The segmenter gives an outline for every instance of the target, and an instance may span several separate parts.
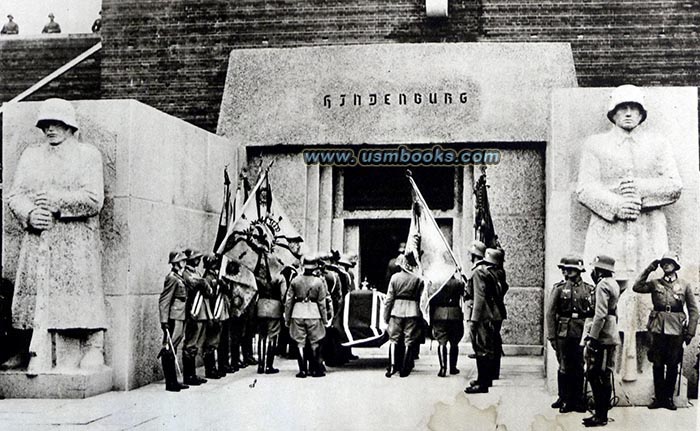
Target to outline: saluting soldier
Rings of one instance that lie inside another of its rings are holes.
[[[224,284],[219,282],[218,277],[218,269],[220,266],[220,260],[213,254],[208,254],[203,257],[204,270],[203,278],[208,285],[207,291],[208,295],[205,300],[208,304],[211,313],[205,331],[205,339],[203,349],[203,358],[206,378],[218,379],[226,375],[225,369],[217,368],[216,351],[218,350],[221,339],[222,331],[222,322],[228,319],[228,306],[223,292]]]
[[[262,254],[254,273],[258,290],[258,298],[256,306],[256,313],[258,325],[258,343],[257,347],[258,357],[258,374],[274,374],[280,371],[273,367],[277,338],[280,333],[283,315],[282,293],[286,291],[286,281],[283,276],[278,274],[273,278],[269,271],[266,254]]]
[[[318,264],[318,259],[305,256],[302,260],[303,274],[299,275],[293,279],[285,297],[285,324],[289,327],[291,338],[297,343],[299,372],[296,377],[305,378],[310,371],[312,377],[322,377],[326,374],[322,370],[320,351],[320,342],[324,337],[326,333],[325,327],[327,323],[326,299],[327,293],[324,281],[314,273]],[[311,362],[311,371],[307,369],[304,347],[308,340],[313,358]]]
[[[448,356],[447,344],[449,341],[449,374],[454,375],[459,373],[457,366],[459,351],[458,345],[464,334],[464,324],[461,303],[465,288],[465,284],[459,273],[452,276],[435,296],[430,300],[430,308],[433,339],[438,341],[438,356],[440,369],[437,375],[444,378],[447,372]]]
[[[698,307],[690,283],[678,277],[677,272],[680,268],[678,256],[674,253],[668,251],[660,259],[652,261],[637,279],[632,287],[634,292],[651,294],[653,307],[648,320],[648,329],[651,340],[647,358],[653,363],[653,374],[655,397],[649,408],[654,409],[662,407],[672,410],[677,410],[673,400],[673,394],[679,371],[678,368],[683,356],[683,342],[689,344],[694,336],[698,322]],[[660,266],[664,273],[663,277],[647,281],[650,274]],[[688,314],[683,311],[686,306]]]
[[[555,351],[559,366],[557,378],[558,399],[552,404],[552,408],[558,408],[561,413],[575,411],[586,412],[585,391],[583,386],[584,374],[583,348],[580,344],[585,318],[593,318],[595,303],[595,289],[593,285],[584,282],[581,278],[581,272],[585,271],[582,258],[576,256],[562,257],[559,266],[565,279],[554,285],[546,310],[547,322],[547,337]]]
[[[166,382],[166,390],[176,392],[190,387],[177,381],[177,370],[176,359],[177,349],[183,338],[185,325],[187,292],[182,273],[186,256],[182,252],[171,251],[169,255],[170,272],[165,276],[164,287],[159,299],[159,311],[161,327],[163,334],[163,348],[159,353]]]
[[[208,284],[200,275],[197,270],[203,256],[201,252],[187,248],[184,253],[187,257],[183,277],[188,292],[187,307],[187,321],[185,331],[185,345],[183,351],[183,371],[185,383],[189,385],[199,385],[207,382],[207,380],[196,375],[196,354],[201,351],[205,339],[207,322],[210,317],[210,310],[208,302],[205,298],[211,295]]]
[[[592,389],[594,401],[594,412],[593,416],[583,419],[583,424],[587,427],[603,426],[607,425],[612,391],[612,371],[614,367],[614,358],[616,346],[620,344],[620,340],[617,324],[617,308],[620,296],[623,290],[613,277],[615,269],[615,261],[611,256],[599,255],[594,258],[592,265],[591,277],[596,284],[595,289],[595,304],[594,317],[585,319],[584,328],[584,339],[585,345],[584,356],[587,366],[587,377]]]
[[[494,256],[495,249],[486,248],[484,259],[477,262],[473,268],[471,280],[467,289],[467,298],[474,300],[470,318],[471,325],[470,330],[470,335],[477,363],[477,379],[471,382],[465,390],[466,393],[487,393],[493,381],[497,359],[500,355],[501,350],[500,335],[498,331],[503,318],[497,299],[499,294],[498,279],[491,267],[497,265],[498,261]]]
[[[390,340],[389,353],[389,367],[385,375],[389,378],[398,371],[401,377],[407,377],[412,370],[415,356],[415,350],[419,344],[422,328],[422,315],[418,304],[424,288],[424,281],[414,273],[417,267],[417,262],[413,253],[403,255],[397,262],[402,270],[391,276],[385,300],[384,320],[388,325],[387,332]],[[402,350],[405,344],[405,351]]]

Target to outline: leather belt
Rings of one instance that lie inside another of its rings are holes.
[[[681,308],[678,308],[672,307],[668,305],[664,307],[660,307],[656,306],[654,307],[654,311],[661,312],[683,312],[682,306]]]

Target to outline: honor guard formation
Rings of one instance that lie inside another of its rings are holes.
[[[294,255],[282,270],[272,271],[270,267],[283,262],[272,253],[261,251],[251,275],[257,288],[250,303],[241,311],[241,295],[233,294],[236,282],[219,275],[223,257],[190,249],[171,251],[169,258],[170,268],[160,300],[160,320],[163,332],[163,347],[160,353],[168,391],[176,391],[217,379],[249,365],[257,365],[257,374],[279,374],[274,362],[276,354],[298,360],[298,378],[326,376],[326,364],[334,366],[357,358],[337,334],[350,332],[337,326],[339,316],[353,312],[350,293],[357,292],[353,270],[355,262],[335,251],[324,255],[300,255],[299,241],[282,244]],[[691,285],[678,276],[681,265],[678,255],[669,251],[651,262],[635,279],[631,292],[624,293],[628,284],[616,276],[616,257],[603,253],[604,247],[586,264],[580,255],[563,256],[557,265],[564,279],[554,285],[545,308],[546,334],[558,361],[557,386],[558,398],[551,406],[563,413],[593,411],[593,415],[582,420],[586,428],[608,424],[608,412],[616,403],[613,374],[617,346],[621,344],[618,310],[621,295],[650,294],[653,308],[649,315],[647,329],[651,340],[647,358],[653,365],[654,399],[648,408],[675,410],[673,395],[678,383],[684,344],[690,343],[698,323],[698,309]],[[453,255],[456,270],[442,278],[437,290],[423,270],[432,262],[423,261],[422,230],[412,230],[407,242],[399,244],[398,255],[388,261],[381,300],[383,306],[371,320],[383,319],[385,325],[384,341],[390,342],[386,378],[410,376],[427,335],[437,342],[438,378],[458,375],[459,345],[467,324],[478,375],[463,390],[468,394],[486,393],[499,377],[503,352],[502,325],[507,316],[505,300],[509,287],[504,267],[505,255],[491,226],[491,235],[472,242],[468,250],[471,263],[470,271],[462,271]],[[655,208],[666,204],[650,182],[628,178],[612,193],[583,180],[577,193],[584,205],[596,211],[586,242],[587,251],[608,228],[613,241],[623,240],[611,223],[616,220],[656,224],[662,216]],[[629,135],[647,117],[643,97],[636,87],[622,86],[613,91],[608,116],[616,134]],[[486,211],[476,211],[481,225],[492,223],[485,194],[479,197]],[[195,365],[198,353],[204,365],[206,379],[196,375]],[[175,356],[183,341],[181,373]],[[630,255],[618,266],[629,270]],[[263,237],[254,250],[266,250]],[[257,360],[253,355],[253,339],[257,340]],[[664,275],[649,279],[658,268]],[[590,274],[592,285],[581,277]],[[622,254],[617,243],[611,249]],[[586,178],[593,174],[582,171],[581,175]]]

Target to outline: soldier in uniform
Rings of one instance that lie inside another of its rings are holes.
[[[472,270],[472,276],[467,288],[467,299],[473,299],[473,305],[470,318],[471,325],[470,334],[477,364],[477,379],[471,382],[465,390],[466,393],[486,393],[492,384],[495,372],[496,360],[500,356],[501,348],[499,329],[500,323],[503,319],[498,303],[499,290],[497,277],[491,267],[497,265],[498,261],[494,257],[495,249],[486,249],[484,259],[476,263]]]
[[[258,359],[258,374],[274,374],[280,371],[273,366],[277,339],[280,333],[283,315],[282,293],[286,291],[286,279],[280,274],[272,278],[268,266],[266,254],[262,254],[254,273],[258,290],[258,298],[256,306],[258,341],[257,347]]]
[[[312,377],[322,377],[326,374],[322,370],[320,351],[320,342],[324,337],[326,333],[325,327],[327,323],[326,299],[327,293],[325,285],[322,279],[314,274],[319,260],[305,256],[302,260],[303,268],[303,273],[293,279],[285,297],[285,324],[289,327],[291,338],[297,343],[299,372],[296,377],[305,378],[310,370]],[[313,358],[311,369],[307,371],[304,347],[308,340],[310,344]]]
[[[503,344],[501,334],[503,320],[507,320],[507,312],[504,299],[509,289],[509,286],[506,280],[506,273],[503,266],[504,262],[504,250],[498,248],[493,250],[486,256],[494,264],[488,268],[497,281],[496,304],[499,310],[501,320],[495,320],[496,330],[498,335],[497,342],[498,343],[497,356],[494,360],[493,369],[493,379],[497,381],[500,377],[501,359],[504,354],[502,347]]]
[[[595,287],[581,280],[581,272],[585,271],[582,258],[576,256],[563,257],[558,266],[562,272],[564,280],[554,285],[546,310],[547,322],[547,337],[555,351],[559,365],[557,380],[558,384],[558,400],[552,404],[552,408],[558,408],[561,413],[575,411],[586,412],[585,394],[583,385],[584,375],[583,348],[580,344],[585,318],[593,318],[595,303]]]
[[[649,408],[654,409],[662,407],[672,410],[676,410],[673,400],[673,394],[677,377],[679,372],[678,368],[683,356],[683,342],[689,344],[694,336],[698,322],[698,306],[690,284],[678,277],[677,272],[680,268],[678,256],[671,252],[667,252],[658,260],[652,261],[633,284],[633,291],[639,293],[650,293],[652,297],[653,309],[650,313],[647,328],[650,334],[650,346],[647,359],[653,364],[653,373],[655,397]],[[663,269],[664,274],[662,278],[647,280],[650,274],[659,267]],[[684,314],[684,304],[689,314]]]
[[[190,387],[177,381],[176,360],[177,349],[183,338],[185,325],[187,292],[182,275],[186,256],[182,252],[172,251],[169,255],[169,262],[171,266],[171,270],[166,276],[163,289],[159,299],[159,309],[161,328],[163,332],[163,348],[159,354],[161,361],[166,382],[166,390],[176,392]]]
[[[48,18],[51,20],[42,28],[42,33],[61,33],[61,29],[60,25],[56,22],[54,20],[55,17],[53,13],[49,13]]]
[[[440,369],[437,375],[444,378],[447,374],[448,354],[447,343],[450,342],[449,357],[449,373],[453,375],[458,374],[457,362],[459,353],[458,345],[464,334],[463,312],[461,306],[461,301],[464,294],[465,286],[460,274],[455,274],[430,301],[430,308],[433,339],[438,340],[438,356]]]
[[[398,248],[398,255],[390,260],[387,265],[386,273],[385,278],[385,285],[388,287],[391,277],[396,273],[400,272],[401,268],[398,263],[402,258],[405,251],[406,243],[401,241]],[[387,292],[381,289],[384,293]]]
[[[200,275],[197,270],[202,258],[202,253],[192,249],[186,249],[184,253],[187,257],[183,277],[187,290],[187,321],[185,329],[185,345],[183,351],[183,368],[184,380],[186,384],[196,386],[207,382],[207,380],[196,375],[196,358],[197,354],[203,346],[206,335],[206,326],[211,314],[208,302],[205,298],[211,295],[208,284]]]
[[[413,363],[415,355],[414,350],[418,346],[422,328],[422,317],[419,305],[420,298],[424,288],[424,281],[414,274],[417,264],[413,253],[403,256],[398,261],[401,271],[396,273],[391,277],[385,301],[384,320],[388,325],[387,332],[390,340],[389,359],[389,367],[385,375],[389,378],[398,371],[401,378],[408,376],[413,367]],[[402,341],[405,346],[405,352],[402,346]]]
[[[218,270],[221,264],[220,260],[213,254],[208,254],[203,257],[204,273],[203,278],[207,285],[207,292],[210,294],[204,299],[208,303],[211,314],[205,332],[205,340],[203,348],[203,358],[206,378],[218,379],[226,375],[226,371],[217,367],[216,353],[220,344],[222,332],[222,322],[228,319],[228,306],[223,290],[225,285],[218,280]]]
[[[595,309],[593,318],[587,318],[584,324],[584,337],[585,345],[584,356],[587,368],[587,377],[592,389],[594,401],[594,415],[583,420],[583,424],[587,427],[602,426],[607,425],[612,391],[612,371],[614,367],[614,357],[616,346],[620,344],[620,340],[617,324],[617,308],[620,296],[623,291],[614,278],[615,260],[608,256],[600,255],[595,257],[592,266],[591,277],[596,284],[595,291]]]
[[[0,34],[8,34],[15,35],[19,33],[19,29],[17,23],[13,21],[14,17],[10,14],[8,16],[7,14],[8,21],[9,22],[5,23],[0,31]]]

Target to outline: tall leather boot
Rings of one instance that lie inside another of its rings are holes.
[[[413,361],[415,357],[415,346],[411,345],[407,345],[405,351],[403,355],[403,362],[399,374],[400,377],[405,377],[409,376],[413,368]]]
[[[561,413],[566,413],[574,411],[575,407],[573,399],[574,395],[573,381],[570,373],[562,373],[560,377],[563,381],[562,388],[562,404],[558,411]]]
[[[556,409],[561,408],[564,402],[564,380],[565,378],[563,373],[559,372],[557,374],[557,381],[558,397],[555,402],[551,404],[551,408],[555,408]]]
[[[477,383],[471,387],[471,385],[466,388],[464,392],[469,394],[474,393],[487,393],[490,383],[488,365],[488,359],[482,357],[476,356],[477,374]]]
[[[269,339],[268,342],[266,352],[266,357],[265,374],[274,374],[279,373],[280,370],[273,367],[275,356],[276,347],[275,344],[274,339]]]
[[[317,346],[312,349],[313,355],[312,360],[314,364],[314,368],[310,375],[313,377],[323,377],[326,375],[325,373],[321,355],[321,346]]]
[[[674,393],[677,379],[678,375],[678,365],[666,365],[666,373],[664,386],[665,392],[665,401],[664,408],[671,410],[676,410],[677,408],[674,403],[673,398]]]
[[[196,375],[195,357],[193,356],[183,354],[183,365],[184,383],[191,386],[197,386],[203,384],[208,381]]]
[[[215,358],[214,351],[208,351],[203,354],[203,359],[205,370],[205,377],[211,379],[219,379],[222,377],[216,368],[216,363]]]
[[[447,367],[447,345],[439,345],[437,349],[438,356],[440,368],[437,374],[438,377],[446,377]]]
[[[231,367],[233,370],[233,372],[239,371],[241,368],[245,368],[247,365],[241,362],[240,342],[237,340],[232,342],[231,351]]]
[[[449,356],[449,373],[452,375],[460,374],[460,370],[457,368],[457,364],[459,352],[459,348],[457,343],[450,343]]]
[[[578,370],[571,374],[570,379],[571,388],[570,389],[570,396],[571,402],[576,412],[585,413],[587,410],[587,401],[585,392],[585,388],[583,386],[584,379],[583,370]]]
[[[241,346],[243,358],[243,363],[247,365],[253,365],[258,364],[253,355],[253,336],[244,335],[242,339]]]
[[[166,384],[166,391],[179,392],[181,388],[179,383],[177,380],[177,376],[174,361],[173,362],[174,356],[170,350],[162,349],[159,354],[159,358],[160,357]]]
[[[497,357],[492,360],[492,379],[495,380],[499,380],[500,378],[501,361],[502,355],[499,353]]]
[[[391,342],[389,343],[389,347],[388,356],[389,362],[388,366],[386,370],[385,377],[389,378],[398,371],[397,370],[395,366],[395,364],[394,359],[396,355],[396,344]]]
[[[654,365],[652,369],[653,374],[654,394],[654,398],[648,406],[649,409],[656,409],[664,407],[664,401],[666,396],[664,388],[665,384],[664,373],[664,366],[662,365],[660,366]]]
[[[257,374],[264,374],[265,368],[266,355],[267,345],[267,337],[259,336],[257,343],[257,349],[258,361]]]
[[[307,369],[306,360],[303,347],[297,347],[297,359],[299,371],[296,375],[297,378],[306,378],[308,373]]]

